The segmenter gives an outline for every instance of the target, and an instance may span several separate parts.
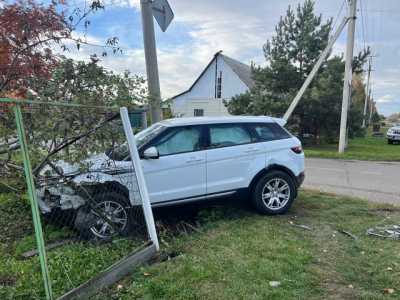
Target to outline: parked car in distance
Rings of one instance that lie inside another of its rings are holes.
[[[387,134],[387,138],[388,144],[393,144],[395,142],[400,142],[400,124],[397,124],[397,125],[388,129]]]
[[[283,214],[289,209],[297,195],[297,191],[304,179],[304,155],[300,141],[285,129],[283,120],[270,117],[234,116],[230,117],[202,117],[170,119],[159,122],[135,135],[152,207],[158,207],[186,203],[231,195],[238,193],[247,193],[255,207],[261,214]],[[123,144],[105,153],[89,158],[91,168],[82,174],[73,166],[60,162],[57,167],[63,168],[64,176],[70,176],[76,185],[86,186],[89,191],[96,190],[92,196],[98,204],[97,209],[107,208],[106,214],[110,214],[118,223],[120,232],[127,232],[134,223],[129,212],[129,207],[140,205],[136,187],[132,185],[133,170],[127,145]],[[52,186],[45,184],[38,191],[40,207],[43,213],[49,214],[55,209],[92,213],[84,208],[86,201],[85,196],[74,194],[72,190],[58,183]],[[92,234],[100,238],[104,238],[113,233],[112,227],[108,228],[104,221],[99,221],[87,230]],[[104,189],[103,195],[97,192]],[[82,226],[78,223],[76,227]]]

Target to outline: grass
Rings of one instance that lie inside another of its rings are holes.
[[[37,256],[27,259],[23,259],[21,254],[27,251],[36,249],[36,244],[28,201],[17,197],[13,194],[1,193],[0,198],[0,299],[44,299],[45,297],[40,270],[39,260]],[[141,241],[130,239],[116,239],[111,243],[97,244],[99,243],[81,241],[68,244],[58,248],[48,251],[48,265],[54,294],[58,297],[91,278],[140,246]],[[44,237],[47,244],[74,236],[73,232],[66,228],[55,227],[45,223],[44,228]]]
[[[231,202],[205,207],[182,207],[156,212],[163,252],[178,254],[172,258],[141,267],[132,275],[110,288],[98,294],[92,299],[398,299],[400,294],[400,241],[380,239],[366,235],[366,230],[374,225],[386,223],[400,224],[400,208],[373,204],[360,200],[307,191],[302,191],[288,214],[274,217],[258,215],[244,202]],[[0,231],[0,299],[29,299],[43,297],[37,258],[26,260],[19,259],[18,254],[29,242],[30,226],[21,213],[27,207],[0,196],[1,226],[8,226],[8,230]],[[67,272],[74,284],[93,275],[106,264],[117,258],[133,246],[124,242],[117,246],[82,243],[72,244],[49,252],[53,287],[58,293],[70,289],[70,282],[64,277]],[[198,228],[190,232],[182,230],[173,234],[161,224],[177,224],[192,221]],[[357,236],[358,241],[338,231],[345,230]],[[306,230],[292,225],[300,224],[309,226],[312,230]],[[280,281],[279,287],[270,287],[269,281]],[[386,288],[394,288],[394,294],[385,293]],[[52,234],[57,235],[55,228]]]
[[[400,161],[400,144],[390,145],[388,144],[386,139],[382,137],[373,137],[369,134],[367,137],[350,139],[348,147],[344,154],[338,154],[338,145],[336,144],[321,145],[315,146],[305,146],[305,153],[306,157],[328,158],[341,159],[371,160],[374,161]]]
[[[400,209],[380,206],[359,200],[312,192],[302,192],[298,200],[287,215],[275,217],[261,216],[246,207],[224,206],[200,211],[200,232],[194,232],[190,235],[182,234],[168,240],[163,249],[181,254],[172,259],[144,267],[112,288],[98,295],[93,299],[399,299],[400,271],[399,241],[379,239],[366,235],[366,229],[383,222],[400,224]],[[345,230],[357,236],[358,241],[338,231]],[[292,224],[301,224],[309,226],[313,230],[305,230]],[[269,281],[280,281],[279,287],[271,287]],[[384,293],[389,287],[395,290],[393,294]]]

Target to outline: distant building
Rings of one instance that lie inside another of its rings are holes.
[[[187,117],[198,116],[220,116],[229,115],[223,101],[230,101],[233,96],[244,93],[250,89],[254,84],[251,74],[251,67],[223,54],[219,50],[210,62],[188,90],[177,95],[171,98],[171,107],[173,116],[183,116]]]

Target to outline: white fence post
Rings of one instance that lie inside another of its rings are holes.
[[[139,191],[141,195],[142,199],[142,204],[147,227],[150,237],[157,249],[158,252],[159,248],[159,244],[156,230],[149,196],[139,155],[136,143],[131,124],[129,118],[128,111],[126,107],[120,107],[120,113],[124,130],[128,144],[129,149],[132,163],[134,168],[138,183]]]

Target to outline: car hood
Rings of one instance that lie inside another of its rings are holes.
[[[400,131],[400,126],[393,126],[395,127],[391,127],[390,130],[396,130]]]
[[[63,160],[59,160],[53,164],[66,176],[74,176],[82,173],[83,172],[100,172],[110,168],[114,161],[109,158],[105,153],[101,153],[90,157],[90,158],[84,160],[80,163],[70,163]],[[49,176],[45,174],[50,172],[50,176],[55,176],[57,175],[51,167],[47,165],[47,166],[42,169],[40,173],[43,176]]]

